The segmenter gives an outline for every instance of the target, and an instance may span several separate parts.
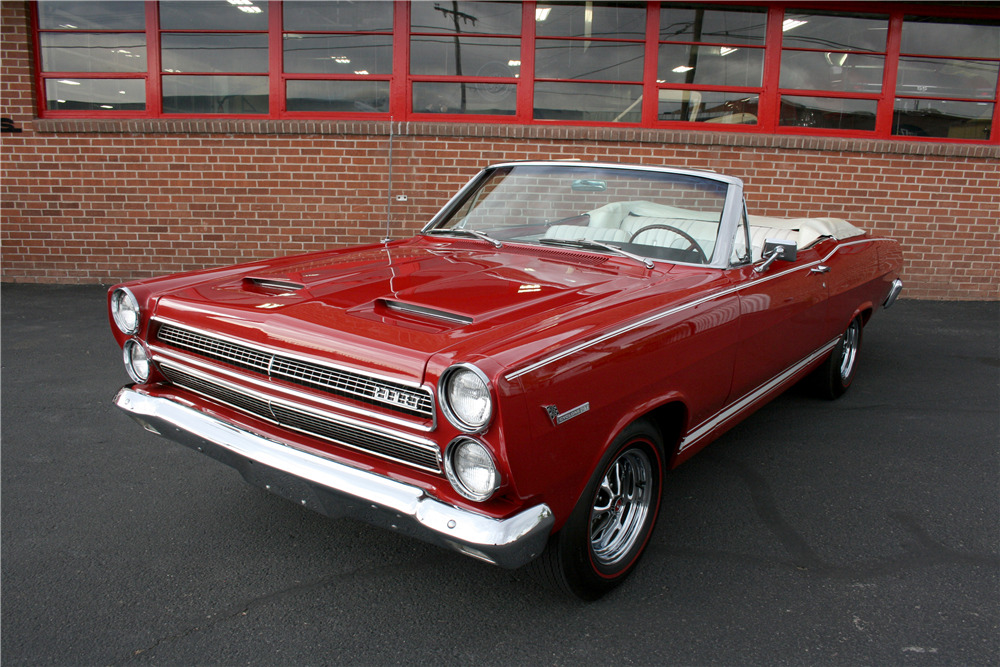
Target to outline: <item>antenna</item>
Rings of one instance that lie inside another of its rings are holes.
[[[387,205],[385,237],[381,242],[387,243],[391,240],[390,235],[390,227],[392,210],[393,188],[393,153],[394,131],[394,125],[393,118],[390,117],[389,139],[388,152],[388,166]]]

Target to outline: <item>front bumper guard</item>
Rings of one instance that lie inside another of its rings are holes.
[[[146,429],[208,455],[238,470],[247,481],[330,517],[348,516],[508,568],[520,567],[539,555],[546,545],[554,520],[551,509],[543,503],[506,519],[496,519],[444,503],[430,496],[420,488],[345,465],[256,434],[167,398],[153,396],[127,385],[118,392],[113,403]]]

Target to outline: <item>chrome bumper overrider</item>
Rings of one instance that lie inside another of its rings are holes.
[[[146,429],[204,453],[238,470],[247,481],[331,517],[349,516],[377,526],[386,528],[508,568],[520,567],[540,554],[546,544],[554,519],[548,505],[537,505],[507,519],[498,520],[444,503],[430,496],[420,488],[348,466],[292,447],[250,432],[219,419],[166,398],[152,396],[129,386],[121,389],[114,400],[115,404]]]
[[[893,282],[891,286],[890,291],[883,304],[883,308],[888,308],[892,306],[903,289],[903,284],[901,280],[897,278]]]

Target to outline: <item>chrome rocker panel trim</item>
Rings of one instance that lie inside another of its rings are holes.
[[[248,482],[331,517],[348,516],[508,568],[520,567],[539,555],[545,547],[554,521],[550,508],[542,503],[507,519],[498,520],[444,503],[431,497],[420,488],[348,466],[292,447],[250,432],[166,398],[151,396],[127,385],[115,396],[114,403],[147,430],[206,454],[236,469]]]

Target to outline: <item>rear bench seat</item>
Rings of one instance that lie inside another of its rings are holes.
[[[852,225],[845,220],[836,218],[785,218],[749,215],[748,220],[754,261],[760,261],[765,239],[795,241],[799,250],[806,248],[823,238],[845,239],[864,234],[863,230]]]

